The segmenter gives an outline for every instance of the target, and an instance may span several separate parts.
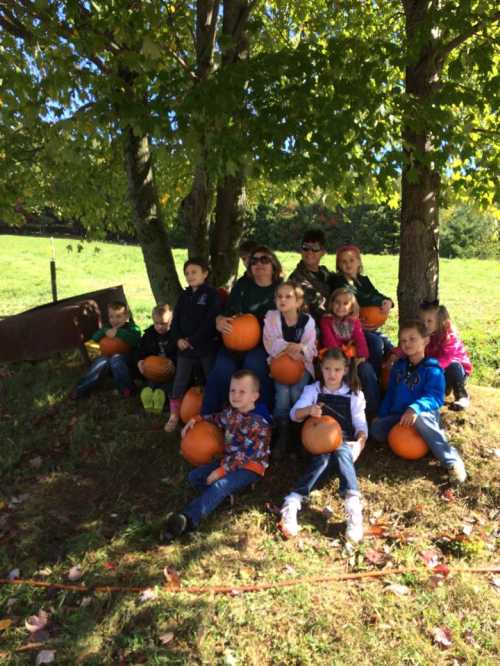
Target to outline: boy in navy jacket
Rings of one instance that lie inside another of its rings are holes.
[[[172,432],[177,426],[179,419],[180,404],[189,384],[193,368],[197,364],[201,365],[206,379],[214,360],[218,344],[218,338],[215,326],[215,320],[220,310],[220,300],[216,289],[205,283],[208,276],[208,267],[202,258],[190,258],[185,263],[183,269],[188,286],[181,294],[175,307],[171,329],[172,338],[177,346],[177,359],[176,372],[170,399],[170,417],[165,426],[166,432]]]
[[[426,442],[434,456],[448,469],[452,480],[463,483],[467,476],[463,461],[455,447],[450,445],[440,423],[439,408],[444,404],[445,386],[444,374],[436,359],[425,357],[425,349],[429,341],[429,336],[423,323],[419,320],[413,320],[401,325],[399,333],[399,345],[405,357],[396,362],[391,371],[388,389],[379,411],[378,417],[372,422],[371,433],[376,441],[384,442],[393,426],[398,423],[405,426],[413,426]]]

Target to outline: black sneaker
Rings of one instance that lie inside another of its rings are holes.
[[[164,543],[168,543],[181,536],[189,530],[189,520],[183,513],[173,513],[168,516],[162,533],[161,540]]]

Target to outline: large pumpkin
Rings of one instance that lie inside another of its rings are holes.
[[[192,465],[197,466],[210,463],[213,459],[221,457],[224,451],[224,436],[221,430],[211,423],[204,421],[200,421],[190,428],[181,442],[181,454]]]
[[[130,346],[125,342],[121,339],[117,337],[109,338],[111,337],[104,336],[99,342],[100,351],[102,356],[110,357],[116,354],[127,354],[130,350]]]
[[[339,424],[333,417],[326,415],[319,417],[309,417],[305,422],[302,429],[302,442],[307,451],[312,454],[316,455],[333,452],[342,445],[343,437],[341,428]]]
[[[270,365],[270,373],[271,377],[281,384],[290,385],[297,384],[302,379],[305,369],[304,361],[294,359],[286,353],[284,353],[272,358]]]
[[[360,318],[363,328],[375,329],[383,325],[386,321],[388,316],[380,307],[376,306],[367,306],[360,308]]]
[[[143,375],[150,380],[157,383],[165,383],[171,378],[175,371],[175,367],[172,361],[168,358],[155,355],[151,355],[144,359],[143,370]]]
[[[203,400],[203,387],[199,386],[192,386],[185,394],[182,400],[180,408],[180,417],[183,422],[186,423],[195,416],[200,414]]]
[[[248,313],[235,317],[232,321],[232,328],[231,333],[224,333],[222,337],[225,346],[229,349],[235,351],[249,351],[258,345],[261,335],[261,328],[258,319],[253,315]]]
[[[424,457],[429,450],[428,445],[413,426],[403,426],[397,423],[390,431],[388,437],[389,446],[396,455],[404,459],[411,460],[416,460]]]

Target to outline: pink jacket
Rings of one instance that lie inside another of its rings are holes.
[[[364,333],[362,329],[360,320],[356,318],[352,318],[353,328],[350,339],[342,339],[333,329],[333,316],[331,315],[325,315],[321,318],[320,322],[321,340],[322,348],[340,348],[347,343],[352,342],[356,345],[357,357],[369,358],[369,352]]]
[[[269,310],[266,314],[264,319],[263,336],[263,344],[269,356],[268,362],[272,358],[280,354],[287,346],[288,342],[284,340],[281,322],[280,312],[277,310]],[[306,370],[314,377],[313,359],[317,355],[316,338],[316,331],[314,319],[309,315],[302,338],[300,342],[304,347],[304,362]]]
[[[457,362],[462,365],[466,374],[470,375],[473,368],[472,364],[463,343],[460,339],[457,331],[452,326],[446,333],[435,333],[431,335],[429,343],[426,348],[425,353],[426,356],[436,358],[441,368],[445,369],[453,362]]]

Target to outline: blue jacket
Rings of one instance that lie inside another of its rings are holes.
[[[438,410],[444,403],[445,389],[445,381],[444,374],[437,360],[433,358],[425,358],[414,368],[413,372],[409,373],[409,362],[407,358],[402,358],[394,364],[390,376],[388,389],[379,410],[379,417],[403,414],[408,408],[412,409],[417,415],[421,413]]]

